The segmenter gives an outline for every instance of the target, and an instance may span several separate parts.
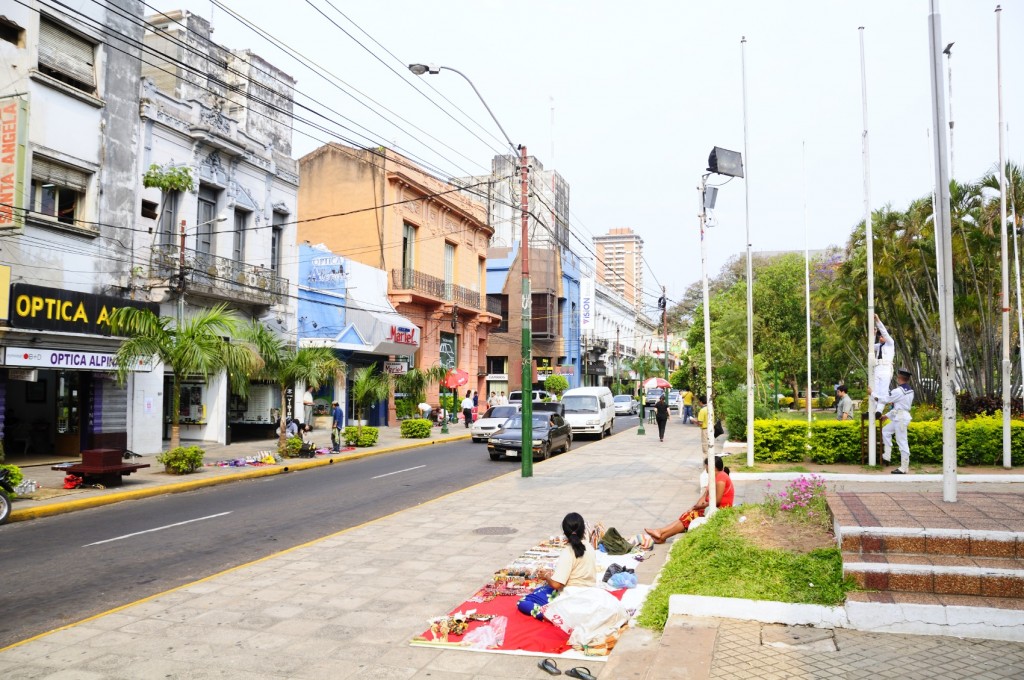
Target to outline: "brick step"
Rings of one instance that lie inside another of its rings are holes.
[[[940,555],[1024,559],[1024,532],[984,530],[902,528],[887,527],[838,527],[843,553],[866,554]]]
[[[847,594],[847,602],[910,605],[945,606],[961,607],[988,608],[1024,612],[1024,599],[1011,597],[990,597],[963,595],[908,592],[870,592],[856,591]]]
[[[991,597],[1024,598],[1024,560],[975,556],[962,556],[926,554],[907,555],[899,554],[862,554],[843,552],[843,573],[853,578],[858,585],[865,590]]]

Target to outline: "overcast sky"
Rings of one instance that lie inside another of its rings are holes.
[[[843,244],[864,213],[861,142],[862,120],[858,26],[865,27],[871,166],[872,205],[901,207],[932,190],[933,175],[928,134],[931,118],[928,41],[928,1],[862,0],[858,2],[804,1],[629,2],[602,0],[443,0],[438,2],[329,0],[348,20],[323,0],[280,2],[223,0],[224,4],[390,110],[378,116],[278,50],[209,0],[188,0],[181,6],[214,21],[214,39],[229,48],[250,48],[298,79],[299,102],[314,106],[334,122],[323,124],[353,142],[401,147],[447,175],[483,174],[493,154],[502,151],[501,135],[465,81],[450,72],[416,78],[402,64],[424,62],[454,67],[471,77],[511,138],[571,183],[572,230],[585,241],[614,227],[631,227],[645,240],[647,290],[664,283],[672,300],[701,275],[696,187],[713,145],[744,151],[740,37],[747,36],[748,148],[751,238],[755,251],[804,248],[804,178],[811,249]],[[976,0],[942,1],[942,43],[955,42],[952,52],[955,178],[972,181],[997,165],[996,3]],[[1008,126],[1008,157],[1019,163],[1024,149],[1024,86],[1024,0],[1002,2],[1004,113]],[[715,228],[709,237],[711,272],[744,248],[744,182],[736,179],[720,189]],[[301,156],[332,138],[327,132],[295,134],[295,156]],[[338,126],[359,128],[342,116],[370,129],[359,136]],[[458,123],[418,92],[417,86],[439,103]],[[333,26],[314,6],[339,23]]]

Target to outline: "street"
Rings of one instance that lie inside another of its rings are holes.
[[[519,470],[515,461],[489,461],[485,445],[462,441],[344,462],[336,465],[131,502],[0,527],[0,562],[4,570],[0,593],[7,615],[0,620],[0,647],[107,610],[419,504],[494,477]],[[614,428],[617,433],[636,425],[638,419],[618,417]],[[574,450],[594,442],[594,438],[574,439]],[[544,461],[536,464],[535,474],[542,477]]]

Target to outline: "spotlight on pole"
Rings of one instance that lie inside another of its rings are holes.
[[[712,150],[708,160],[708,170],[713,173],[731,177],[743,178],[744,176],[742,157],[740,153],[715,146]]]

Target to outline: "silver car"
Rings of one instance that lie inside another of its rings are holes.
[[[511,404],[509,405],[494,406],[489,409],[472,424],[471,431],[472,441],[477,442],[485,441],[510,418],[516,415],[521,411],[521,404]]]
[[[631,395],[626,394],[615,396],[613,400],[616,415],[633,415],[637,413],[639,406],[638,402]]]

